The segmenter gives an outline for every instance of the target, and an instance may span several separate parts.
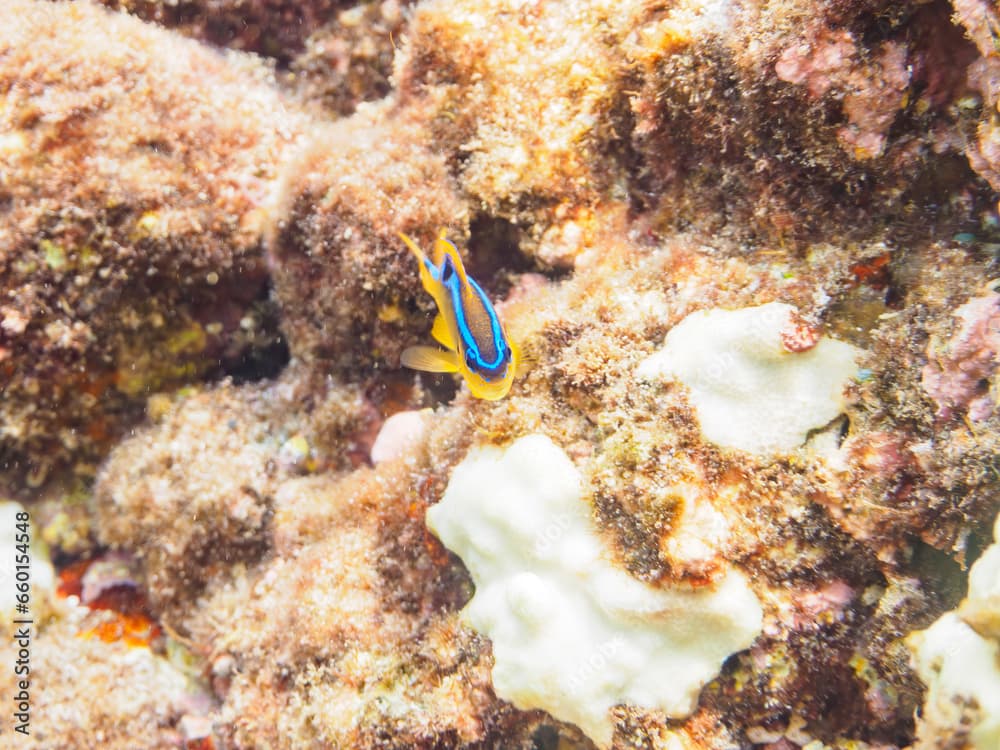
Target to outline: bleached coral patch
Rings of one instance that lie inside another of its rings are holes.
[[[495,661],[492,676],[496,694],[523,709],[543,709],[562,721],[574,723],[601,745],[609,746],[614,731],[609,709],[625,703],[663,711],[674,718],[688,715],[694,708],[702,686],[716,675],[728,655],[748,647],[761,630],[762,610],[743,573],[730,568],[711,585],[696,588],[686,584],[653,589],[611,565],[609,556],[593,526],[589,505],[583,500],[580,474],[563,451],[543,435],[529,435],[504,450],[493,448],[474,449],[453,473],[442,501],[427,511],[427,524],[444,543],[461,557],[476,583],[476,594],[462,613],[467,623],[491,639]]]
[[[971,750],[993,750],[1000,745],[1000,602],[1000,517],[994,527],[995,542],[971,568],[968,595],[957,611],[947,612],[926,630],[911,633],[907,639],[918,675],[928,688],[917,732],[919,742],[913,748],[957,747],[955,741],[962,741],[961,747]]]
[[[639,365],[637,373],[641,378],[677,380],[688,388],[704,437],[717,445],[762,454],[792,450],[804,444],[810,431],[823,427],[843,411],[845,402],[843,392],[849,378],[856,373],[858,350],[847,343],[820,336],[798,321],[794,307],[776,302],[737,310],[710,310],[691,313],[668,333],[661,349]]]

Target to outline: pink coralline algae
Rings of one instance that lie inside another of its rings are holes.
[[[948,419],[965,409],[972,422],[986,420],[996,408],[993,378],[997,369],[1000,350],[1000,294],[992,293],[971,300],[956,310],[955,315],[960,322],[952,338],[939,350],[932,344],[928,354],[929,361],[922,371],[922,386],[937,404],[937,419]]]
[[[979,92],[982,97],[980,119],[977,128],[977,138],[970,143],[966,151],[971,166],[996,189],[1000,189],[1000,128],[998,124],[998,106],[1000,102],[1000,59],[996,50],[997,38],[1000,28],[1000,13],[993,3],[982,0],[954,0],[955,20],[962,25],[982,56],[968,67],[968,83],[971,89]]]
[[[819,98],[828,92],[843,76],[843,71],[849,67],[855,51],[852,35],[843,29],[823,35],[812,44],[796,44],[786,49],[775,65],[775,72],[780,79],[789,83],[805,85],[811,98]]]
[[[412,447],[420,444],[426,431],[426,421],[427,414],[420,411],[408,410],[391,415],[383,424],[371,448],[370,455],[372,464],[378,464],[384,461],[392,460],[403,455]]]
[[[818,99],[829,93],[842,100],[843,112],[849,122],[838,130],[837,137],[842,147],[859,160],[880,156],[884,150],[889,130],[905,102],[910,80],[906,46],[895,42],[885,42],[870,60],[863,60],[852,34],[848,30],[823,31],[812,44],[802,43],[787,47],[775,65],[775,73],[780,79],[789,83],[805,85],[811,99]]]

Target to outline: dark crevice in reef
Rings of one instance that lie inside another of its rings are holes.
[[[527,273],[539,273],[552,280],[558,280],[569,275],[570,269],[554,269],[543,264],[521,251],[522,229],[507,219],[486,214],[477,214],[470,223],[470,237],[465,255],[469,273],[475,278],[494,301],[504,298],[520,275]]]
[[[531,262],[520,250],[521,238],[521,229],[506,219],[485,214],[477,214],[470,223],[470,235],[465,255],[468,272],[487,292],[494,301],[506,296],[518,274],[533,270]]]
[[[449,405],[454,399],[458,392],[459,382],[456,376],[451,374],[438,374],[419,372],[417,377],[424,391],[424,397],[421,404],[422,408],[434,408],[444,405]]]
[[[99,0],[105,7],[122,11],[221,48],[251,52],[273,59],[280,69],[287,68],[294,56],[304,48],[309,34],[334,18],[337,12],[351,3],[334,0],[320,0],[312,2],[220,3],[215,7],[191,0],[175,0],[169,3],[158,0]]]
[[[261,289],[256,299],[249,305],[241,321],[240,330],[225,352],[220,356],[218,366],[209,379],[216,380],[228,377],[236,384],[240,384],[272,379],[278,376],[290,362],[290,351],[286,340],[280,329],[280,312],[274,299],[270,280]]]

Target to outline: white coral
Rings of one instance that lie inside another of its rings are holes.
[[[968,740],[962,747],[971,750],[996,750],[1000,745],[1000,643],[995,637],[1000,619],[1000,517],[993,531],[996,541],[970,570],[969,594],[959,610],[946,613],[927,629],[910,634],[907,639],[918,675],[928,688],[918,727],[918,742],[914,748],[933,748],[942,746],[939,740],[963,736]]]
[[[850,377],[856,373],[858,350],[849,344],[824,337],[806,351],[788,352],[781,340],[795,330],[795,308],[778,302],[736,310],[709,310],[692,313],[670,330],[660,350],[640,364],[637,373],[640,378],[677,380],[688,387],[704,438],[718,445],[760,454],[792,450],[804,443],[810,431],[824,426],[844,410],[843,391]]]
[[[492,639],[495,662],[493,680],[497,694],[524,709],[542,708],[560,720],[575,723],[596,742],[608,746],[614,731],[608,709],[623,702],[662,711],[679,718],[692,712],[702,685],[714,677],[729,654],[747,647],[761,630],[762,610],[743,573],[730,569],[712,586],[651,588],[614,567],[591,522],[589,505],[582,499],[580,475],[566,454],[545,436],[533,435],[520,439],[505,450],[489,448],[475,450],[455,469],[442,501],[427,511],[427,524],[466,564],[476,584],[476,594],[463,613],[466,622]]]

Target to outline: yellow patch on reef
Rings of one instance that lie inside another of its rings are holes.
[[[66,267],[67,263],[66,251],[58,244],[46,239],[42,239],[39,244],[41,250],[46,264],[50,269],[58,271]]]
[[[207,340],[205,331],[200,324],[195,323],[190,326],[176,333],[168,339],[165,345],[166,350],[172,354],[198,353],[204,350]]]
[[[146,412],[149,419],[154,422],[159,422],[169,413],[173,405],[173,401],[168,394],[161,393],[152,394],[147,400],[146,407]]]
[[[147,211],[137,220],[133,234],[132,239],[139,239],[156,235],[158,227],[160,223],[160,216],[159,212],[153,211]]]
[[[639,48],[648,51],[641,63],[649,65],[662,58],[662,56],[672,54],[688,47],[692,41],[690,30],[685,28],[681,23],[669,18],[645,26],[638,31],[640,42]]]
[[[399,321],[402,317],[402,312],[396,304],[392,303],[381,306],[377,313],[377,316],[380,321],[387,323],[391,323]]]
[[[199,323],[191,323],[185,327],[171,333],[160,348],[151,342],[137,343],[120,353],[118,358],[119,366],[114,375],[114,384],[118,390],[130,396],[136,396],[164,389],[187,380],[193,380],[211,364],[200,357],[207,345],[207,334]],[[153,356],[152,351],[167,351],[175,359],[166,359]]]

